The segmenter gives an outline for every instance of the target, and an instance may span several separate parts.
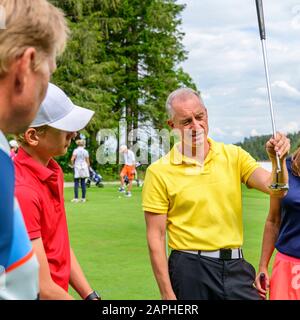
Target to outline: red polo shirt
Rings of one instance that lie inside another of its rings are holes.
[[[30,239],[42,238],[43,243],[53,281],[67,291],[70,275],[70,248],[64,203],[63,190],[63,173],[61,168],[55,161],[51,159],[47,167],[44,166],[35,160],[20,147],[14,162],[16,171],[16,196],[21,207],[25,222]]]

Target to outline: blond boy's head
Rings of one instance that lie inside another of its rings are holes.
[[[64,49],[67,37],[69,32],[63,12],[45,0],[0,0],[1,16],[5,21],[2,21],[0,30],[0,129],[7,133],[15,133],[24,132],[35,116],[41,103],[45,97],[50,77],[56,68],[56,58]],[[1,95],[1,92],[5,92],[5,95]]]

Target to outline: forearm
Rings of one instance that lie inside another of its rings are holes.
[[[40,299],[43,300],[74,300],[74,298],[70,295],[62,288],[54,282],[52,280],[50,283],[50,281],[47,283],[40,283]]]
[[[153,271],[160,291],[162,299],[177,299],[173,291],[169,275],[168,268],[168,263],[165,245],[165,241],[162,239],[153,239],[150,241],[148,241],[149,245],[149,249],[151,262]]]
[[[261,256],[259,264],[259,269],[263,268],[267,269],[268,267],[269,262],[274,250],[276,241],[278,237],[279,228],[279,224],[275,222],[269,221],[267,219],[265,226],[263,239]]]
[[[71,251],[71,267],[70,280],[70,284],[72,287],[83,299],[87,297],[93,290],[89,284],[83,272],[73,251],[72,249]]]
[[[50,270],[49,264],[44,247],[42,240],[42,238],[37,238],[32,240],[33,249],[37,257],[40,266],[39,271],[39,281],[40,295],[40,299],[45,300],[73,300],[73,297],[61,287],[53,281]]]

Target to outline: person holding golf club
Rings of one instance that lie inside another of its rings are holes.
[[[40,298],[48,300],[69,300],[74,298],[67,292],[70,284],[82,298],[90,300],[99,298],[96,292],[92,290],[84,274],[70,245],[64,204],[63,185],[63,173],[61,168],[53,158],[66,153],[71,141],[76,135],[76,131],[83,129],[93,116],[94,112],[88,109],[76,106],[72,102],[62,90],[53,84],[49,83],[47,94],[36,117],[24,134],[17,136],[20,144],[18,155],[15,160],[16,178],[16,195],[20,205],[31,242],[40,264],[39,275]]]
[[[258,274],[256,281],[256,286],[262,298],[266,299],[267,290],[270,289],[270,300],[300,300],[300,221],[300,209],[299,205],[300,197],[300,146],[292,156],[287,159],[287,165],[289,177],[289,183],[290,187],[285,197],[281,199],[270,197],[270,207],[268,216],[265,224],[261,255]],[[268,268],[270,260],[275,248],[277,251],[273,266],[271,278],[269,277]],[[260,280],[261,273],[265,275],[266,283],[266,288],[262,288]]]
[[[26,231],[20,208],[14,196],[15,175],[12,161],[9,156],[9,146],[3,132],[16,134],[24,131],[33,120],[46,93],[49,79],[56,67],[56,58],[64,49],[68,32],[67,23],[61,11],[45,0],[0,0],[0,15],[4,13],[0,28],[0,300],[30,300],[37,299],[39,291],[38,280],[38,263]]]
[[[119,192],[124,192],[126,197],[131,197],[132,195],[131,191],[132,189],[132,183],[136,172],[135,163],[135,156],[133,152],[134,151],[129,150],[126,145],[121,145],[120,148],[120,154],[122,154],[124,159],[124,165],[121,171],[120,176],[120,182],[121,184],[119,188]],[[125,182],[124,180],[126,176],[128,180],[128,182],[127,191],[125,192]]]
[[[239,147],[216,142],[208,137],[208,112],[199,94],[190,88],[180,88],[171,93],[167,99],[166,106],[169,118],[168,123],[171,129],[176,130],[181,136],[180,142],[173,147],[169,153],[148,167],[143,188],[143,207],[145,214],[148,244],[152,266],[162,299],[198,299],[202,300],[213,299],[261,299],[253,284],[255,280],[255,269],[244,259],[242,250],[243,240],[242,199],[241,183],[245,184],[248,188],[252,188],[281,197],[285,194],[284,190],[268,187],[273,184],[276,171],[276,153],[280,158],[282,172],[276,176],[276,180],[284,185],[288,182],[285,159],[290,147],[289,139],[283,134],[277,133],[276,138],[271,138],[266,144],[266,149],[273,166],[272,174],[260,167],[256,161],[245,151]],[[168,244],[172,251],[168,260],[166,252],[166,229],[168,233]]]

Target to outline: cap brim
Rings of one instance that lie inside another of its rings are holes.
[[[74,105],[74,107],[71,112],[61,119],[55,122],[47,124],[50,126],[57,129],[65,131],[72,132],[78,131],[84,128],[89,122],[94,114],[94,111]]]

